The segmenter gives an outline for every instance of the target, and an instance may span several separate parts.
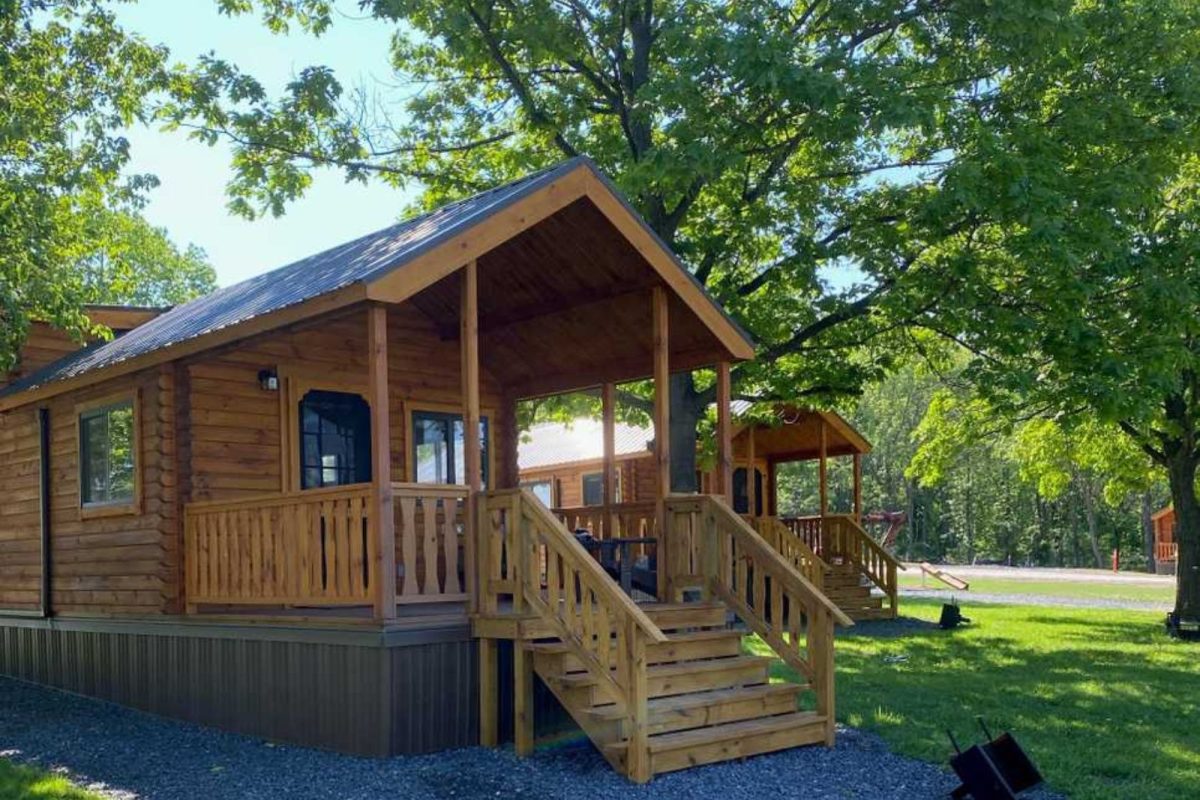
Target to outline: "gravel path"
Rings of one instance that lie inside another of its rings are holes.
[[[973,602],[999,604],[1047,606],[1148,611],[1168,611],[1173,606],[1168,602],[1141,601],[1115,598],[1051,596],[1047,595],[982,593],[973,590],[964,592],[959,592],[947,589],[926,589],[901,587],[900,591],[901,597],[940,598],[948,601],[952,598],[956,599],[961,605],[966,606]]]
[[[459,799],[468,798],[654,798],[658,800],[699,797],[742,798],[869,798],[873,800],[944,797],[957,781],[939,766],[893,755],[877,737],[852,729],[840,730],[837,748],[810,747],[661,776],[648,787],[637,787],[618,777],[586,742],[544,749],[529,759],[516,759],[511,750],[473,748],[415,757],[365,759],[285,746],[147,715],[124,708],[0,677],[0,755],[67,773],[71,778],[117,800],[266,800],[349,800],[353,798]]]

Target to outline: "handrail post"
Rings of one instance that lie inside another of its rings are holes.
[[[523,612],[525,603],[524,592],[524,583],[526,576],[527,547],[525,547],[524,524],[521,493],[517,492],[512,495],[508,516],[508,536],[509,548],[507,554],[508,576],[512,585],[513,597],[513,612],[519,614]]]
[[[829,748],[834,745],[836,727],[835,708],[833,624],[830,613],[823,609],[809,609],[810,618],[809,647],[809,656],[813,677],[812,682],[816,698],[817,712],[825,717],[825,743]]]
[[[716,579],[719,560],[718,549],[717,521],[712,501],[707,499],[702,505],[702,517],[701,528],[698,534],[700,555],[699,559],[700,571],[704,578],[702,589],[702,596],[705,601],[710,600],[714,594],[713,585]]]
[[[648,743],[648,685],[645,641],[635,621],[631,619],[627,621],[626,636],[628,643],[628,680],[626,688],[627,696],[628,742],[626,754],[626,764],[629,779],[637,783],[647,783],[651,777]]]

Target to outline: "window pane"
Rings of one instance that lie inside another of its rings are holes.
[[[603,486],[602,473],[592,473],[584,475],[582,479],[583,489],[583,504],[586,506],[597,506],[603,504]]]
[[[425,483],[460,484],[465,483],[465,448],[461,415],[441,412],[429,412],[415,411],[413,415],[414,460],[416,467],[415,481]],[[484,485],[488,485],[488,422],[486,418],[480,421],[481,468]]]
[[[133,501],[134,485],[134,417],[132,400],[86,412],[79,417],[81,450],[80,459],[81,501],[86,504],[128,503]]]
[[[544,505],[551,508],[553,504],[552,495],[552,486],[551,481],[547,480],[532,482],[526,482],[521,485],[531,490],[535,497]]]
[[[371,480],[370,449],[371,445],[369,405],[358,394],[319,390],[314,390],[307,393],[300,402],[299,414],[301,439],[301,489],[367,482]]]

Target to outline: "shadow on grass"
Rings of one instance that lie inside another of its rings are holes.
[[[881,625],[877,634],[869,624],[839,633],[836,649],[838,719],[879,733],[902,753],[944,763],[951,751],[945,732],[949,728],[965,743],[979,738],[974,716],[985,716],[993,731],[1012,729],[1055,788],[1077,798],[1135,797],[1152,800],[1193,796],[1200,781],[1200,741],[1194,722],[1200,715],[1200,648],[1169,641],[1150,615],[1121,612],[1053,611],[1043,608],[997,606],[964,610],[976,622],[965,628],[944,632],[931,622]],[[795,681],[796,675],[780,663],[774,674]],[[924,612],[937,613],[931,603]]]

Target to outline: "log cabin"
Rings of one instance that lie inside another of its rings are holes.
[[[905,566],[862,528],[862,458],[872,450],[869,442],[841,416],[831,411],[778,406],[770,420],[749,421],[738,414],[749,406],[735,403],[732,439],[732,481],[727,492],[723,486],[719,465],[696,476],[702,492],[722,496],[735,513],[742,515],[779,552],[789,558],[852,619],[893,618],[899,613],[897,572]],[[653,428],[602,422],[581,417],[568,424],[551,422],[534,425],[519,446],[520,481],[573,530],[586,532],[599,539],[652,538],[656,533]],[[818,486],[818,513],[804,516],[780,515],[777,476],[781,465],[815,461]],[[829,460],[841,457],[852,461],[852,506],[841,513],[830,510]],[[605,462],[606,424],[613,424],[612,462]],[[612,497],[607,501],[605,474],[611,474]]]
[[[512,741],[519,755],[531,752],[545,719],[558,714],[582,730],[616,771],[639,783],[663,772],[807,744],[834,743],[834,628],[851,620],[718,495],[671,495],[668,447],[655,448],[655,595],[638,603],[518,480],[516,404],[521,399],[600,386],[608,398],[617,382],[653,379],[655,431],[666,431],[670,372],[713,367],[722,378],[721,423],[729,434],[729,364],[753,357],[752,344],[590,161],[576,158],[165,311],[113,311],[116,336],[59,354],[29,350],[0,397],[0,673],[244,734],[356,754],[383,756]],[[806,683],[770,683],[767,659],[741,653],[742,629],[756,632]],[[725,485],[732,483],[732,439],[722,445]]]
[[[1151,516],[1151,520],[1154,536],[1154,548],[1155,570],[1158,574],[1165,574],[1172,575],[1176,573],[1178,553],[1178,545],[1175,535],[1175,512],[1171,505],[1156,512]]]

